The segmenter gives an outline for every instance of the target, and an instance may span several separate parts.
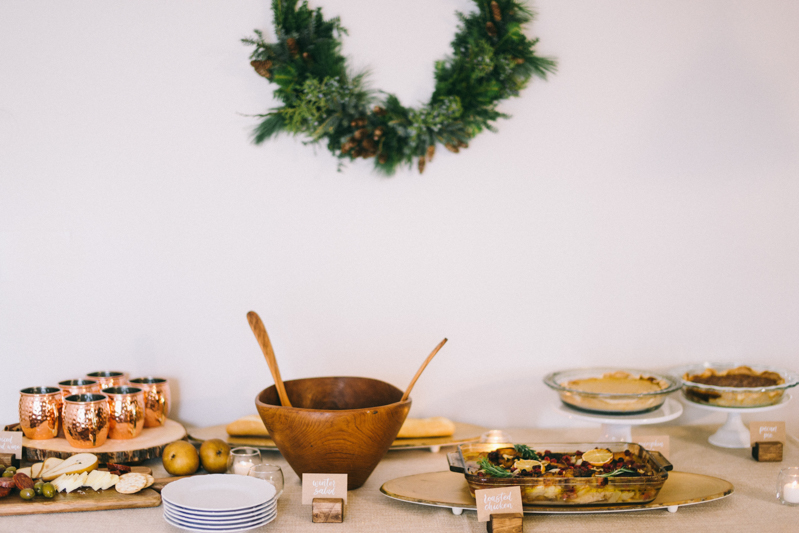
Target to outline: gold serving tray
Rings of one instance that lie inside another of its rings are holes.
[[[538,513],[557,514],[618,512],[657,509],[667,509],[671,512],[676,512],[679,506],[703,503],[723,498],[733,493],[734,489],[733,484],[721,479],[704,475],[672,471],[654,501],[644,504],[574,506],[560,506],[532,505],[523,507],[525,513]],[[407,476],[388,481],[381,486],[381,492],[391,498],[412,503],[440,507],[450,507],[455,514],[461,514],[463,510],[476,510],[475,500],[470,494],[468,485],[463,474],[446,471]]]
[[[420,438],[397,439],[392,444],[389,450],[405,450],[430,448],[436,450],[443,446],[451,446],[478,441],[480,436],[488,430],[480,426],[455,422],[455,432],[452,436],[446,437]],[[188,437],[192,440],[200,442],[214,438],[220,438],[232,446],[250,446],[263,449],[272,449],[277,450],[277,446],[271,438],[265,437],[241,437],[228,435],[226,431],[226,425],[188,429]]]

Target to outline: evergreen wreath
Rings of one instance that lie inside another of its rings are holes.
[[[254,144],[260,144],[281,132],[306,136],[308,144],[327,141],[327,147],[341,162],[374,157],[377,171],[391,176],[400,165],[412,166],[415,160],[420,174],[432,160],[438,143],[455,153],[467,147],[469,140],[485,129],[495,131],[494,121],[508,116],[496,110],[500,102],[519,93],[534,75],[543,79],[556,69],[556,61],[535,55],[534,48],[538,40],[525,37],[524,25],[533,19],[533,12],[526,7],[524,0],[474,0],[478,10],[469,14],[456,13],[461,23],[452,43],[452,55],[435,63],[435,89],[428,103],[420,108],[406,107],[392,94],[368,90],[363,73],[352,75],[341,52],[341,36],[347,33],[337,18],[325,19],[320,8],[310,10],[306,0],[272,0],[277,43],[266,43],[260,30],[255,30],[255,37],[242,39],[243,43],[256,47],[250,56],[252,68],[277,86],[273,94],[283,104],[259,116],[262,120],[253,133]]]

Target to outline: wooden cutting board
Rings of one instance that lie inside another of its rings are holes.
[[[152,489],[146,489],[131,495],[121,494],[112,489],[96,492],[92,489],[84,487],[68,494],[64,493],[57,493],[51,500],[38,495],[32,500],[23,500],[19,495],[19,491],[15,490],[7,496],[0,499],[0,516],[8,515],[37,514],[84,511],[155,507],[161,504],[160,493]],[[131,472],[151,473],[151,469],[147,467],[132,467]]]

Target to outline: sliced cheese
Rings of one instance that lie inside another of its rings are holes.
[[[44,481],[50,481],[58,477],[62,474],[77,474],[90,471],[96,469],[98,465],[98,459],[96,455],[89,453],[81,453],[72,456],[49,469],[46,466],[41,476]]]
[[[43,462],[33,464],[30,468],[31,468],[31,478],[34,479],[41,477],[41,474],[43,470],[44,464]]]
[[[89,473],[87,478],[84,483],[84,486],[91,488],[96,491],[100,490],[99,488],[103,483],[104,476],[109,473],[98,470],[94,470]]]
[[[102,490],[106,490],[111,488],[115,486],[118,481],[120,476],[115,474],[110,474],[109,472],[109,478],[101,488]]]

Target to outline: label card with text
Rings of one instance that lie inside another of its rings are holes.
[[[644,436],[636,437],[633,440],[648,451],[660,452],[667,460],[669,457],[669,436],[653,436],[648,435]]]
[[[519,485],[500,488],[480,490],[475,490],[475,496],[478,520],[480,522],[485,522],[489,521],[492,514],[514,513],[524,513],[520,489]]]
[[[314,474],[304,473],[302,476],[302,505],[308,505],[312,504],[315,498],[340,498],[347,502],[347,474]]]
[[[750,445],[753,445],[757,442],[780,442],[785,443],[786,439],[786,425],[784,421],[778,422],[770,422],[754,421],[750,423]]]
[[[5,454],[14,454],[18,460],[22,460],[22,440],[23,434],[22,432],[0,431],[0,453]]]

